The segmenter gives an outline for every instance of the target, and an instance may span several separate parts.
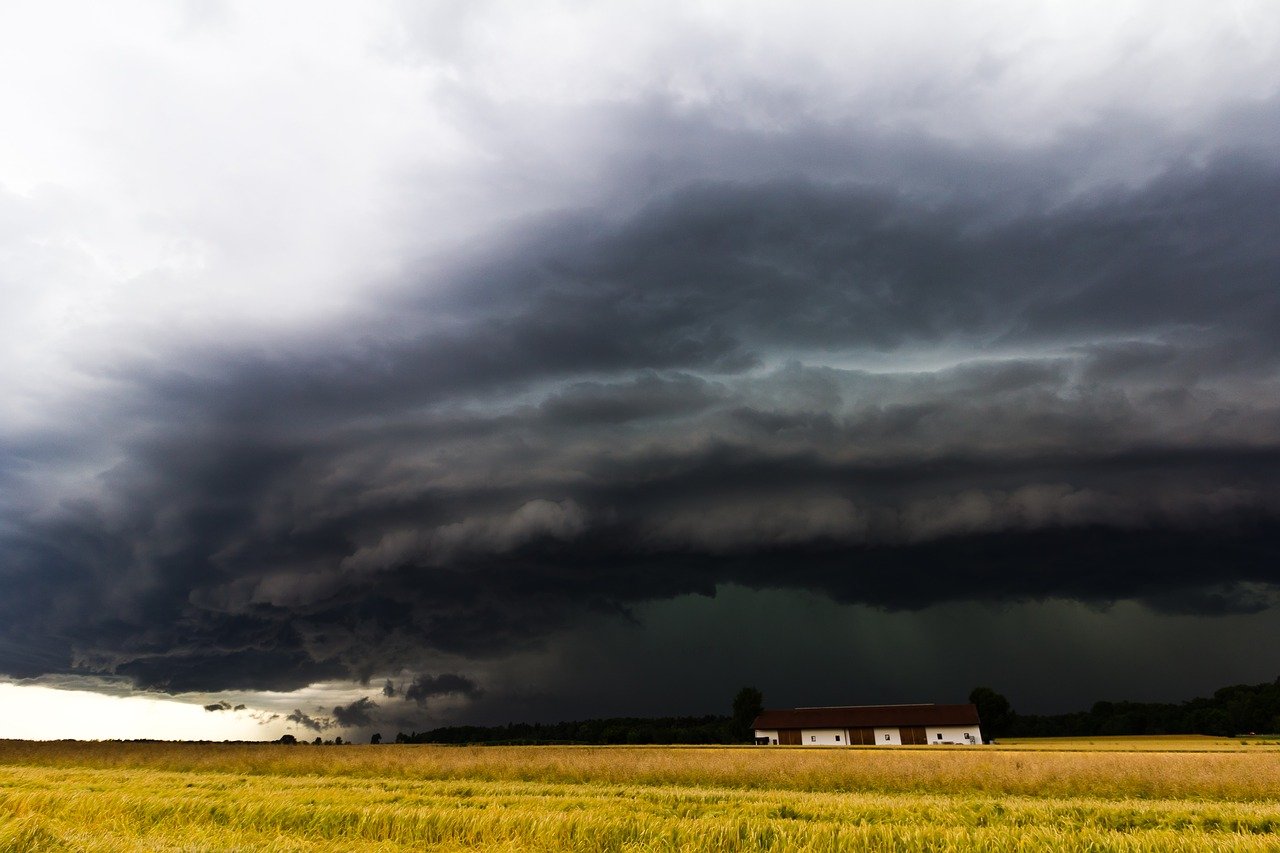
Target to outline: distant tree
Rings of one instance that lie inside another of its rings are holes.
[[[343,739],[339,736],[337,736],[334,741],[335,745],[341,745],[344,743]]]
[[[374,745],[378,745],[382,743],[382,737],[380,733],[374,733],[370,739],[370,744]]]
[[[1008,735],[1013,725],[1016,716],[1007,698],[988,687],[976,687],[970,693],[969,700],[977,709],[982,729],[988,739]]]
[[[285,745],[297,745],[297,738],[291,734],[283,734],[278,742]]]
[[[763,710],[763,695],[761,691],[753,687],[745,686],[738,691],[733,701],[732,725],[734,738],[741,741],[751,740],[753,731],[752,724],[755,719]]]
[[[323,740],[320,736],[316,736],[314,740],[312,741],[313,745],[323,745]]]

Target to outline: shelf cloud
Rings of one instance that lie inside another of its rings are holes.
[[[248,151],[247,184],[215,202],[204,183],[218,166],[200,148],[148,167],[165,81],[141,102],[136,139],[123,119],[91,173],[137,188],[121,228],[138,244],[115,274],[93,246],[64,239],[98,218],[90,179],[9,190],[0,172],[0,243],[15,258],[6,352],[23,353],[14,316],[37,327],[22,358],[7,358],[2,377],[13,402],[0,421],[0,674],[116,674],[141,690],[288,691],[321,681],[348,680],[366,687],[321,718],[296,710],[289,721],[316,731],[370,725],[391,705],[501,694],[503,687],[455,665],[478,667],[600,619],[631,619],[637,607],[726,587],[810,592],[847,604],[908,611],[964,602],[1126,602],[1160,613],[1228,619],[1274,608],[1280,590],[1280,31],[1243,27],[1196,4],[1155,15],[1171,24],[1138,47],[1120,48],[1121,23],[1096,9],[1052,24],[1020,4],[985,4],[956,31],[923,24],[919,4],[847,8],[841,3],[799,17],[828,31],[778,24],[772,12],[666,6],[567,16],[483,5],[451,17],[387,5],[308,78],[252,51],[255,37],[277,32],[247,8],[144,28],[139,38],[193,40],[193,59],[126,49],[117,37],[109,63],[125,88],[138,72],[126,59],[197,72],[248,50],[271,85],[254,104],[303,92],[296,128],[270,113],[261,139],[219,111],[249,98],[249,82],[231,80],[203,114],[221,141],[211,152]],[[325,102],[341,108],[335,133],[366,146],[348,160],[309,134]],[[563,57],[532,45],[540,26],[572,34]],[[907,53],[885,65],[867,26]],[[1094,52],[1070,64],[1049,61],[1087,43]],[[338,14],[318,12],[317,33],[342,25]],[[165,172],[199,155],[192,179]],[[302,163],[272,157],[299,140]]]

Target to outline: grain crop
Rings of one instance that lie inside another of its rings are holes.
[[[1049,749],[998,747],[847,748],[300,746],[232,744],[36,743],[0,741],[0,850],[321,850],[472,849],[571,851],[689,850],[1120,850],[1280,850],[1280,752],[1272,746],[1216,743],[1203,750]]]

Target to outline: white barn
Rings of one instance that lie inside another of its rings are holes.
[[[856,746],[863,745],[897,746],[902,745],[945,744],[977,745],[982,743],[979,716],[973,704],[953,705],[918,704],[900,705],[817,707],[764,710],[753,723],[756,743],[762,745]]]

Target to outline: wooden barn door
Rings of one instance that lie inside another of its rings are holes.
[[[848,743],[851,745],[875,745],[875,733],[873,728],[861,727],[863,728],[852,728],[848,730]]]
[[[900,727],[900,740],[903,745],[922,745],[927,743],[926,732],[924,727],[913,726],[911,727]]]
[[[798,729],[780,729],[778,732],[778,741],[779,745],[801,745],[801,731]]]

